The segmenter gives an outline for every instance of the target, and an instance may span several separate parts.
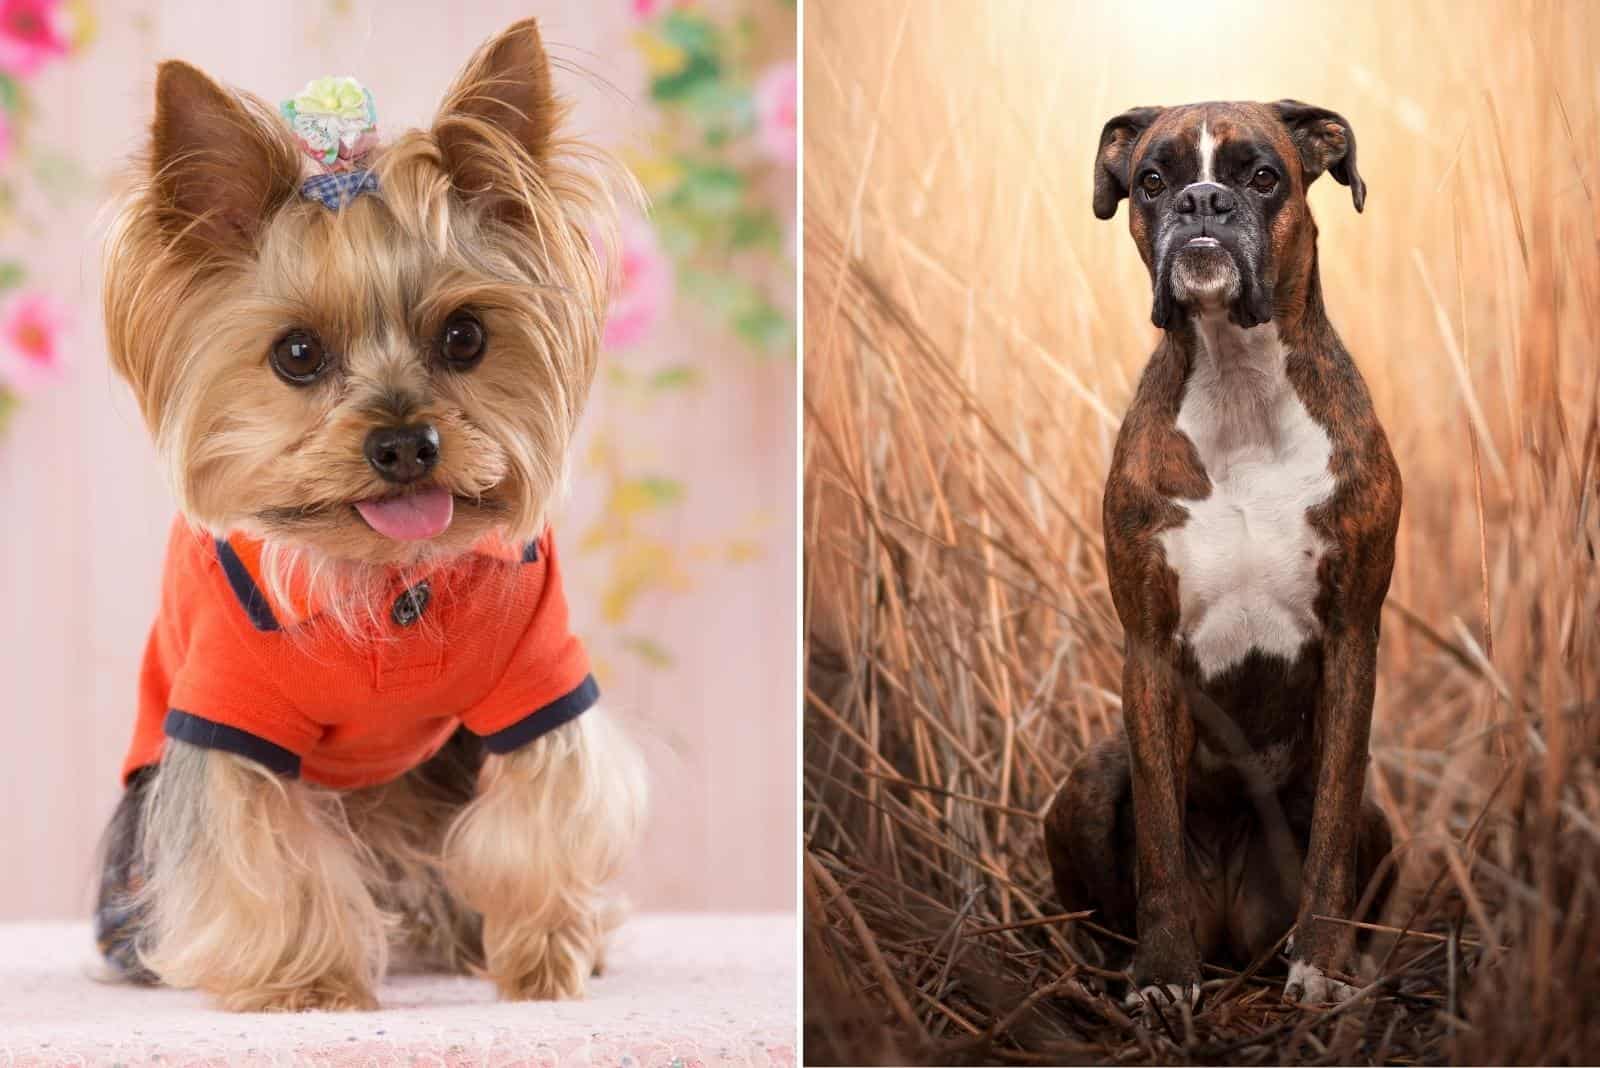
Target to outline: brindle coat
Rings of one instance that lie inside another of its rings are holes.
[[[1286,376],[1310,416],[1328,434],[1333,492],[1305,516],[1327,547],[1316,572],[1315,614],[1321,630],[1293,662],[1254,651],[1215,678],[1205,679],[1180,634],[1179,577],[1167,563],[1159,537],[1190,514],[1178,500],[1205,499],[1213,488],[1194,444],[1175,424],[1201,339],[1168,290],[1156,242],[1160,207],[1140,191],[1130,195],[1130,230],[1155,284],[1153,320],[1166,331],[1150,360],[1119,435],[1104,497],[1104,528],[1111,593],[1126,634],[1122,699],[1126,734],[1092,749],[1071,772],[1046,820],[1046,840],[1059,894],[1067,909],[1095,908],[1106,923],[1139,938],[1132,968],[1137,985],[1193,986],[1202,955],[1225,955],[1243,963],[1267,951],[1294,925],[1293,958],[1325,975],[1346,962],[1352,939],[1348,925],[1311,922],[1315,915],[1349,917],[1391,843],[1382,813],[1363,799],[1381,606],[1389,585],[1401,499],[1400,475],[1362,379],[1325,314],[1317,267],[1316,230],[1305,197],[1306,186],[1325,170],[1350,189],[1358,211],[1366,199],[1349,123],[1333,112],[1285,101],[1135,109],[1106,123],[1096,164],[1094,210],[1109,219],[1148,160],[1192,182],[1204,121],[1218,174],[1267,164],[1281,176],[1279,189],[1252,204],[1265,237],[1265,255],[1245,275],[1228,319],[1246,329],[1271,320],[1287,353]],[[1290,996],[1316,999],[1329,991],[1308,991],[1292,971]]]

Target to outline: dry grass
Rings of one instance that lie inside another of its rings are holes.
[[[808,1061],[1587,1063],[1600,1057],[1600,702],[1600,474],[1600,10],[1593,5],[1419,3],[1402,11],[1337,4],[1291,16],[1285,4],[1144,5],[1114,18],[1089,5],[810,1],[806,6],[805,304],[807,677],[805,763],[806,1048]],[[1153,341],[1146,279],[1120,213],[1113,225],[1092,219],[1088,178],[1100,123],[1129,105],[1288,95],[1333,108],[1352,120],[1371,194],[1362,217],[1329,179],[1313,188],[1328,307],[1373,391],[1406,478],[1398,567],[1387,606],[1370,784],[1396,826],[1405,890],[1392,922],[1414,927],[1370,994],[1334,1013],[1281,1005],[1281,978],[1214,971],[1199,1012],[1145,1030],[1091,989],[1107,943],[1088,917],[1057,917],[1037,817],[1076,754],[1119,724],[1120,631],[1106,589],[1098,505],[1116,426]]]

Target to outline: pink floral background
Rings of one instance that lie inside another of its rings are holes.
[[[354,74],[375,93],[381,129],[423,123],[476,43],[528,12],[539,15],[578,128],[631,163],[653,195],[655,213],[625,220],[623,278],[607,333],[608,353],[581,443],[571,496],[558,521],[575,621],[591,648],[608,699],[643,736],[656,779],[656,815],[647,845],[625,879],[632,898],[644,909],[793,910],[796,879],[796,389],[793,350],[795,137],[794,7],[779,0],[686,3],[604,0],[440,4],[367,0],[297,0],[269,5],[215,0],[0,0],[0,516],[0,782],[9,814],[0,832],[0,853],[26,876],[0,882],[0,918],[86,917],[92,893],[94,845],[118,793],[116,772],[131,726],[138,659],[153,610],[171,502],[134,403],[108,369],[99,317],[99,253],[108,202],[149,118],[155,63],[178,57],[274,102],[321,74]]]

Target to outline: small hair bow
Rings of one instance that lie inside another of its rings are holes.
[[[307,179],[300,185],[300,194],[306,198],[318,201],[330,210],[337,211],[346,203],[358,196],[369,193],[376,194],[379,188],[376,174],[368,169],[317,174]]]

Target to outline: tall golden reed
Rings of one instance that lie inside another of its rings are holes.
[[[812,0],[806,6],[805,238],[806,690],[805,787],[808,1059],[1381,1061],[1580,1062],[1600,1055],[1600,607],[1600,4],[1169,3],[1140,5]],[[1370,193],[1363,216],[1331,180],[1312,187],[1327,305],[1373,392],[1405,476],[1405,508],[1384,633],[1370,784],[1396,825],[1406,889],[1390,923],[1422,929],[1388,959],[1381,988],[1336,1014],[1280,1006],[1275,983],[1216,971],[1200,1013],[1150,1037],[1076,981],[1096,978],[1092,920],[1036,922],[1056,914],[1036,816],[1085,742],[1119,727],[1120,632],[1106,589],[1098,506],[1115,430],[1154,338],[1146,277],[1125,226],[1090,214],[1091,164],[1101,123],[1129,105],[1283,96],[1328,106],[1351,120]]]

